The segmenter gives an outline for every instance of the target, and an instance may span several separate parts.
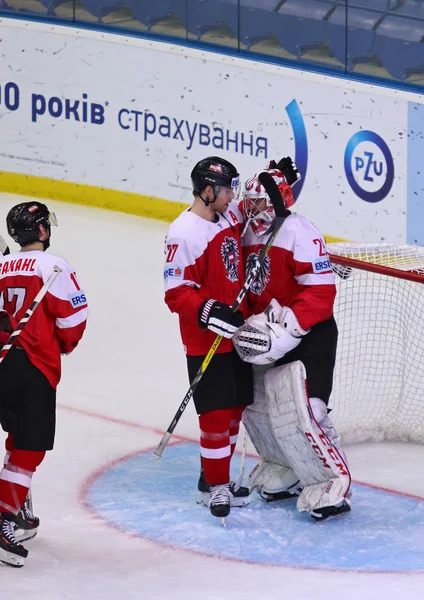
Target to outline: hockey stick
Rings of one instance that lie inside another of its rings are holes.
[[[55,265],[51,274],[34,299],[31,305],[27,310],[19,322],[15,330],[13,331],[4,345],[0,353],[0,365],[14,344],[17,338],[20,334],[44,297],[56,278],[62,270],[61,268]]]
[[[234,492],[237,492],[240,488],[242,484],[244,476],[245,468],[245,462],[247,450],[248,436],[247,431],[243,424],[243,443],[240,461],[240,472],[238,477],[234,485]]]
[[[277,185],[270,174],[266,172],[259,173],[259,179],[269,196],[276,214],[272,230],[268,238],[238,295],[232,307],[233,312],[237,311],[252,284],[255,280],[268,254],[270,249],[278,234],[285,220],[291,213],[285,209],[284,202]],[[224,336],[218,335],[212,345],[208,353],[202,363],[191,384],[172,421],[162,439],[154,452],[155,458],[160,458],[172,435],[180,419],[192,397],[195,390],[199,382],[203,376],[222,340]]]
[[[8,255],[10,252],[9,248],[6,242],[0,234],[0,251],[3,256]]]

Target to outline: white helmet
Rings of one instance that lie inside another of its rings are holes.
[[[245,232],[249,223],[252,227],[253,231],[259,235],[266,234],[275,218],[275,212],[270,199],[265,189],[259,180],[260,171],[251,178],[245,182],[242,194],[242,211],[246,220]],[[280,192],[286,209],[290,208],[294,203],[294,199],[290,185],[288,185],[285,176],[277,169],[265,169],[271,175],[277,185]]]

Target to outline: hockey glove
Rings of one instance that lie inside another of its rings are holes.
[[[209,299],[200,306],[198,313],[198,323],[201,328],[207,328],[215,333],[229,339],[233,336],[237,329],[244,324],[244,318],[242,313],[238,310],[234,313],[230,305],[221,303],[213,299]]]
[[[302,178],[293,160],[289,157],[285,157],[280,160],[276,166],[277,169],[279,169],[286,179],[287,183],[292,186]]]

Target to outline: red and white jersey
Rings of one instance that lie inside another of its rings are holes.
[[[287,217],[272,246],[256,281],[251,285],[248,296],[249,314],[262,313],[274,297],[283,306],[288,306],[293,310],[302,328],[307,329],[321,321],[328,319],[333,313],[333,307],[336,291],[334,277],[324,239],[317,228],[305,217],[293,213]],[[243,238],[243,260],[247,273],[262,247],[264,246],[267,236],[258,236],[249,228]]]
[[[74,269],[62,258],[43,251],[26,251],[11,254],[0,258],[0,309],[6,311],[11,317],[13,327],[22,318],[37,294],[52,273],[55,264],[62,269],[17,339],[16,344],[24,348],[30,360],[47,378],[55,389],[61,377],[61,353],[69,353],[76,347],[84,332],[88,313],[86,297],[78,282]],[[1,343],[5,342],[9,335],[3,333]]]
[[[164,270],[165,290],[165,301],[172,312],[178,313],[182,340],[187,354],[193,356],[206,355],[216,337],[215,333],[198,327],[198,309],[205,300],[212,299],[232,305],[236,299],[244,281],[244,272],[241,253],[241,230],[242,216],[236,202],[232,202],[224,214],[217,213],[217,222],[207,221],[194,213],[189,209],[185,211],[171,224],[165,242],[165,266]],[[217,351],[221,353],[232,351],[231,340],[223,339]]]

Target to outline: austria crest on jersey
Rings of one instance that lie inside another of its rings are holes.
[[[238,244],[236,239],[232,237],[225,236],[224,240],[221,246],[221,254],[226,271],[227,280],[228,279],[232,282],[237,282],[239,279],[238,273],[239,257],[239,251]]]
[[[265,258],[259,270],[258,274],[256,278],[252,283],[250,287],[251,292],[256,295],[261,295],[264,291],[270,279],[270,269],[271,263],[269,255],[265,257]],[[259,254],[255,252],[248,254],[245,267],[246,277],[250,273],[257,263]]]

